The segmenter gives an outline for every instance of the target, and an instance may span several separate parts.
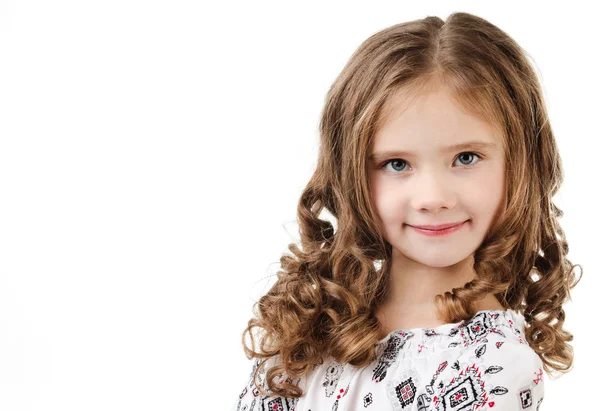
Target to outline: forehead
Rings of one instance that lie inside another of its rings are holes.
[[[401,149],[423,151],[440,151],[449,146],[473,141],[494,144],[500,149],[503,145],[503,139],[499,128],[474,113],[467,110],[456,100],[447,88],[441,87],[434,90],[429,90],[418,93],[412,93],[407,90],[398,92],[389,98],[383,108],[373,138],[371,146],[373,151],[381,149]]]

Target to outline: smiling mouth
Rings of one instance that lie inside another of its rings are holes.
[[[466,224],[469,220],[464,221],[464,222],[448,226],[447,224],[445,228],[433,230],[409,225],[414,230],[419,233],[427,236],[434,237],[444,236],[458,231],[462,229]]]
[[[434,231],[439,231],[450,228],[455,227],[462,224],[466,221],[469,221],[467,220],[464,221],[452,223],[448,223],[436,225],[408,225],[412,227],[423,230]]]

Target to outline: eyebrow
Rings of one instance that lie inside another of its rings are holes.
[[[471,141],[445,147],[442,151],[447,152],[470,149],[486,151],[487,150],[494,150],[497,146],[495,143],[479,141]],[[394,150],[376,152],[369,155],[369,160],[376,162],[381,159],[385,158],[394,157],[411,156],[414,154],[406,151]]]

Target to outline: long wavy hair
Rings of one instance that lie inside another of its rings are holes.
[[[506,212],[491,225],[486,237],[474,254],[475,278],[463,286],[435,296],[438,318],[446,323],[470,319],[476,314],[474,303],[492,292],[505,309],[510,308],[524,315],[526,339],[541,359],[548,374],[569,372],[573,362],[572,334],[563,329],[565,318],[564,304],[577,282],[573,265],[567,258],[568,244],[558,220],[564,213],[552,201],[563,180],[561,161],[546,109],[540,84],[524,50],[502,30],[482,18],[463,12],[454,12],[446,20],[433,16],[391,26],[371,36],[360,45],[328,91],[319,126],[320,144],[317,167],[298,200],[297,217],[300,230],[300,246],[292,242],[280,259],[281,267],[274,286],[253,305],[254,316],[242,334],[242,344],[247,357],[260,359],[253,375],[254,382],[263,395],[268,394],[257,381],[257,375],[268,358],[279,355],[279,363],[268,370],[265,381],[271,394],[298,399],[304,392],[292,379],[303,377],[327,355],[339,362],[363,368],[375,359],[376,345],[382,334],[375,312],[387,296],[392,250],[377,225],[369,188],[367,157],[375,132],[384,119],[386,102],[400,91],[409,97],[432,83],[448,86],[458,104],[498,128],[504,138],[506,173]],[[255,351],[254,328],[258,328],[259,350]],[[329,213],[336,221],[327,220],[323,213]],[[248,334],[251,346],[245,346]]]

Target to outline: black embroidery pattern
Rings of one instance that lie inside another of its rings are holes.
[[[431,395],[434,393],[433,386],[436,380],[443,370],[447,367],[448,363],[448,361],[443,361],[438,367],[429,384],[425,388],[427,393]],[[438,387],[440,390],[443,386],[443,382],[440,382],[440,384]],[[458,362],[454,363],[458,366]]]
[[[395,393],[397,397],[401,404],[402,408],[405,408],[415,400],[416,392],[417,388],[411,378],[401,383],[395,387]]]
[[[474,343],[482,341],[491,331],[496,329],[496,318],[500,315],[497,313],[479,312],[473,317],[467,323],[460,327],[461,334],[463,338],[463,343],[465,347]]]
[[[432,403],[436,411],[452,411],[478,409],[487,402],[487,395],[483,387],[484,383],[480,376],[480,371],[478,367],[467,366],[458,377],[454,378],[440,391],[439,395],[434,396]]]
[[[425,329],[424,332],[425,335],[429,337],[433,336],[438,335],[434,329]]]
[[[241,411],[241,407],[242,401],[244,397],[247,393],[248,392],[248,388],[250,388],[254,387],[254,383],[253,376],[260,362],[260,359],[255,359],[248,381],[246,385],[242,391],[239,396],[239,400],[237,406],[237,411]],[[254,397],[255,397],[252,404],[251,409],[254,407],[256,396],[257,394],[254,394],[254,390],[258,393],[258,391],[255,387],[253,390]]]
[[[420,377],[416,369],[410,368],[393,380],[387,382],[386,387],[387,396],[391,400],[394,410],[403,410],[413,404],[417,396],[417,392],[420,385]],[[418,397],[417,402],[427,404],[429,403],[427,396],[422,394]]]
[[[343,364],[341,364],[334,360],[331,364],[327,367],[325,375],[325,380],[322,384],[323,387],[325,387],[325,393],[326,397],[330,397],[335,391],[340,378],[342,374],[344,368]]]
[[[258,397],[259,403],[258,411],[295,411],[298,400],[297,398],[276,397],[268,396],[267,397],[259,395]],[[300,377],[294,381],[290,378],[288,376],[285,380],[286,383],[293,383],[297,385],[300,381]],[[280,378],[279,382],[284,378]],[[252,411],[252,406],[250,411]]]
[[[296,398],[274,397],[266,397],[262,398],[259,404],[259,411],[295,411],[295,408],[297,400]]]
[[[424,393],[420,395],[419,395],[417,399],[417,411],[425,411],[429,410],[429,405],[431,402],[431,398]]]
[[[364,396],[363,400],[363,404],[364,408],[366,408],[373,403],[372,393],[370,391],[368,394]]]
[[[457,370],[461,369],[459,367],[459,360],[456,360],[451,367],[452,368],[456,370]]]
[[[525,410],[530,408],[533,404],[533,398],[532,393],[530,388],[527,388],[520,390],[519,395],[521,409]]]
[[[458,374],[455,373],[461,369],[458,360],[452,365],[453,377],[445,386],[438,386],[438,395],[434,395],[432,403],[434,411],[452,411],[478,409],[485,406],[493,407],[495,403],[495,397],[509,394],[509,390],[505,387],[497,385],[490,389],[484,385],[488,375],[503,372],[503,367],[499,365],[492,365],[486,366],[484,360],[489,341],[484,337],[495,328],[494,317],[487,317],[481,314],[478,319],[465,325],[465,329],[462,334],[466,341],[471,343],[484,342],[473,349],[473,355],[467,358],[468,365]],[[529,385],[519,389],[517,393],[521,410],[532,410],[534,405],[533,390],[534,384],[538,385],[543,379],[543,373],[541,367],[536,372]],[[503,344],[496,343],[495,348],[500,349]],[[536,402],[539,409],[541,399]]]
[[[372,378],[376,383],[383,381],[387,373],[387,369],[396,361],[399,351],[404,345],[407,339],[413,336],[413,333],[409,331],[394,331],[391,335],[387,342],[387,345],[379,359],[378,365],[374,368],[374,372]]]

